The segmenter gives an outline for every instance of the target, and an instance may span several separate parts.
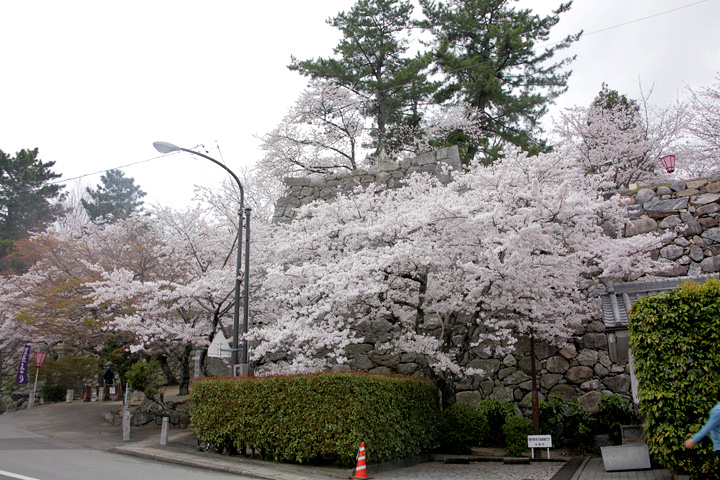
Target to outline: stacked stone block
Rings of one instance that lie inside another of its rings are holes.
[[[651,232],[674,233],[663,247],[650,253],[667,266],[659,275],[668,277],[692,276],[720,271],[720,228],[717,223],[720,210],[720,179],[702,179],[616,192],[624,197],[630,218],[620,233],[609,230],[608,234],[628,237]],[[608,341],[599,300],[595,315],[576,332],[569,346],[561,349],[542,344],[536,345],[536,362],[540,398],[558,394],[568,400],[577,396],[591,413],[596,412],[599,399],[604,394],[616,393],[629,399],[631,382],[628,367],[625,363],[613,363],[608,352]],[[450,171],[461,167],[457,147],[452,147],[397,163],[388,163],[347,175],[333,175],[321,178],[292,178],[284,180],[287,186],[286,195],[277,202],[274,222],[288,222],[293,220],[297,208],[318,199],[330,201],[339,194],[351,194],[355,188],[376,183],[392,188],[398,187],[409,174],[419,171],[432,173],[445,183],[451,181]],[[482,369],[484,374],[462,379],[453,386],[458,401],[473,404],[483,398],[491,397],[519,403],[521,407],[529,407],[531,390],[529,344],[528,338],[521,338],[514,352],[501,358],[495,358],[478,350],[467,356],[463,365]],[[395,325],[380,319],[373,322],[354,326],[366,342],[347,347],[348,364],[339,366],[337,370],[357,370],[408,375],[421,374],[427,362],[423,356],[412,353],[391,353],[375,348],[393,337]],[[597,298],[605,291],[602,284],[587,284],[588,295]],[[638,274],[627,280],[637,280]]]
[[[284,223],[292,221],[298,208],[317,200],[331,201],[339,194],[349,195],[359,187],[367,187],[372,184],[380,185],[386,188],[395,188],[401,185],[404,179],[416,172],[426,172],[436,176],[442,183],[449,183],[451,179],[451,170],[460,168],[460,160],[457,146],[453,146],[426,153],[417,157],[405,159],[399,162],[390,161],[377,165],[366,170],[360,170],[348,173],[341,173],[319,177],[296,177],[283,179],[287,189],[284,195],[276,203],[273,219],[273,223]]]

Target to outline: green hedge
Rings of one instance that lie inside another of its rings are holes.
[[[527,437],[533,433],[533,422],[525,417],[517,416],[512,416],[507,418],[502,428],[503,435],[505,439],[509,455],[515,457],[519,457],[528,451],[528,446]]]
[[[435,446],[439,416],[439,395],[436,385],[424,379],[352,373],[273,377],[204,379],[194,382],[191,393],[191,421],[197,438],[217,445],[231,445],[237,449],[250,448],[259,449],[266,458],[292,462],[328,462],[354,467],[360,443],[365,442],[367,462],[377,463],[430,451]]]
[[[711,442],[708,438],[691,450],[686,450],[682,443],[699,430],[706,420],[709,412],[716,402],[714,397],[720,383],[720,281],[712,279],[700,286],[689,281],[673,291],[637,300],[631,310],[629,326],[631,348],[633,353],[640,394],[639,408],[650,452],[663,466],[678,471],[687,471],[692,479],[717,478],[720,468],[713,454]]]
[[[54,403],[61,402],[65,400],[67,391],[70,387],[66,385],[62,385],[47,384],[47,383],[42,386],[41,391],[41,396],[44,402],[49,403]]]
[[[439,438],[439,451],[444,453],[457,454],[467,454],[471,453],[471,447],[479,445],[487,430],[486,421],[479,409],[469,405],[463,404],[454,404],[449,407],[444,409],[441,414]]]

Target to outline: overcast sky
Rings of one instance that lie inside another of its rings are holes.
[[[81,176],[83,184],[96,185],[103,170],[120,167],[149,194],[145,201],[182,207],[192,198],[194,184],[212,187],[223,180],[225,173],[210,162],[184,154],[162,157],[152,148],[152,141],[165,140],[190,149],[202,143],[209,154],[238,172],[262,156],[255,136],[264,134],[279,122],[306,84],[306,79],[286,68],[292,54],[301,59],[330,55],[340,36],[325,20],[352,6],[355,0],[266,0],[262,3],[236,0],[131,0],[119,3],[74,0],[0,1],[0,148],[7,153],[38,146],[41,160],[57,162],[53,169],[67,179]],[[720,0],[576,0],[572,10],[563,16],[550,42],[583,28],[587,35],[566,52],[577,55],[567,93],[558,100],[556,108],[589,104],[605,82],[622,93],[638,98],[640,81],[646,90],[655,85],[651,103],[667,103],[689,86],[709,86],[720,67]],[[522,0],[521,5],[546,13],[560,1]]]

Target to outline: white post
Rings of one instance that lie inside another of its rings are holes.
[[[130,421],[131,419],[129,410],[130,398],[130,388],[127,384],[126,389],[123,414],[122,425],[123,441],[130,441]]]
[[[163,417],[162,422],[161,432],[160,443],[162,445],[167,445],[168,441],[169,417]]]
[[[30,408],[35,405],[34,404],[34,400],[36,393],[36,389],[37,385],[39,368],[36,368],[36,374],[35,378],[34,385],[30,392],[28,402],[28,407],[26,408]]]

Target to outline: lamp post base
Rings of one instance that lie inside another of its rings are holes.
[[[233,376],[237,377],[238,376],[248,377],[249,371],[248,364],[235,364],[233,367]]]

